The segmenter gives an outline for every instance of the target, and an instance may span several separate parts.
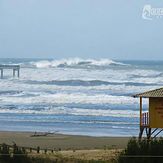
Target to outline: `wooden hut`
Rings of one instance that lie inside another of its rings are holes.
[[[157,137],[163,130],[163,88],[159,88],[161,89],[157,89],[153,90],[138,94],[137,94],[132,97],[139,97],[140,99],[140,130],[139,137],[141,140],[144,130],[146,133],[146,135],[149,140],[152,137]],[[148,110],[144,112],[142,101],[142,98],[148,98],[149,100],[149,107],[146,109]]]

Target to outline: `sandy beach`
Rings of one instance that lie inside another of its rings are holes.
[[[68,160],[72,162],[76,162],[78,160],[88,161],[89,160],[102,160],[108,162],[117,158],[117,156],[126,146],[129,139],[129,137],[95,137],[85,136],[75,135],[53,134],[49,134],[47,135],[44,133],[24,132],[23,132],[0,131],[0,144],[4,143],[8,145],[13,147],[13,144],[15,144],[19,147],[25,147],[25,148],[28,152],[28,156],[32,159],[37,159],[35,160],[41,159],[45,159],[45,162],[52,162],[57,159],[68,162]],[[40,147],[40,151],[41,152],[37,153],[37,149],[38,145]],[[30,151],[30,148],[32,148],[32,151]],[[33,136],[36,134],[38,136]],[[47,150],[46,154],[45,150]]]
[[[45,148],[50,149],[59,149],[59,148],[63,150],[73,149],[77,150],[78,149],[102,149],[106,148],[111,149],[121,149],[125,148],[126,144],[129,139],[128,137],[92,137],[88,136],[70,135],[56,134],[52,134],[45,136],[38,136],[32,137],[31,135],[35,134],[32,132],[13,132],[1,131],[0,134],[0,143],[5,143],[10,145],[14,145],[12,144],[15,143],[19,146],[36,148],[38,146],[43,149]]]

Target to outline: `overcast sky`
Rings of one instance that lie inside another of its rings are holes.
[[[39,58],[70,58],[74,57],[87,58],[98,58],[121,59],[158,59],[163,60],[163,17],[158,19],[155,17],[151,20],[146,20],[142,19],[142,13],[144,5],[149,4],[153,7],[163,8],[163,3],[152,0],[82,0],[0,0],[0,57]]]

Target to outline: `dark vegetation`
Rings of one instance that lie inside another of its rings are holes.
[[[30,162],[30,160],[27,156],[26,152],[24,148],[18,148],[15,143],[13,146],[12,151],[10,150],[9,146],[5,145],[7,144],[2,144],[0,148],[0,163],[17,163]]]
[[[120,155],[118,159],[118,163],[163,163],[163,138],[149,140],[145,139],[140,141],[135,138],[132,138],[128,143],[126,148]]]
[[[32,153],[32,149],[30,147],[28,151],[26,151],[26,149],[22,147],[18,147],[15,143],[13,146],[10,146],[5,144],[1,144],[0,147],[0,163],[108,163],[108,161],[98,160],[84,160],[72,158],[66,158],[62,156],[62,155],[58,153],[54,153],[53,155],[48,155],[47,153],[47,149],[44,150],[44,152],[42,151],[45,154],[41,154],[40,151],[40,147],[37,147],[35,153]],[[55,151],[51,151],[52,153]]]
[[[140,141],[135,138],[132,138],[128,143],[126,149],[123,151],[116,157],[112,160],[110,160],[110,163],[163,163],[163,138],[149,140],[145,139]],[[64,157],[60,154],[56,154],[55,151],[52,151],[51,155],[47,154],[47,150],[43,152],[45,153],[43,154],[37,154],[40,152],[40,148],[38,147],[35,152],[35,155],[30,154],[30,150],[26,151],[25,148],[21,147],[21,148],[16,146],[16,144],[13,145],[12,148],[5,144],[0,145],[0,163],[109,163],[108,161],[100,160],[83,160],[72,158],[66,158]]]

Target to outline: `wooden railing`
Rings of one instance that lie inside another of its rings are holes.
[[[0,69],[20,69],[20,65],[1,65],[0,63]]]
[[[141,125],[144,126],[148,126],[149,124],[149,112],[146,112],[142,113],[142,117],[141,115],[142,120],[141,123],[142,121]]]

